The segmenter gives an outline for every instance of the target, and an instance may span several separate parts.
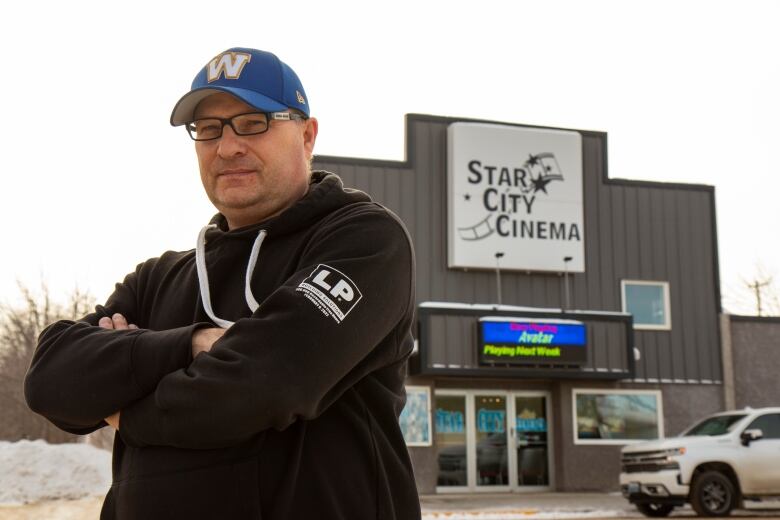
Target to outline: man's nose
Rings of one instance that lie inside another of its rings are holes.
[[[223,158],[229,158],[245,154],[246,150],[246,144],[243,138],[235,133],[230,125],[224,125],[221,138],[219,139],[218,154]]]

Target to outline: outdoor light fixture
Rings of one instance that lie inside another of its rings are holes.
[[[504,252],[495,252],[496,264],[497,288],[498,305],[502,305],[501,286],[500,270],[499,259],[504,256]]]
[[[574,258],[571,256],[567,256],[563,258],[564,266],[564,276],[565,300],[565,305],[564,310],[568,310],[570,306],[569,297],[568,269],[568,263]]]

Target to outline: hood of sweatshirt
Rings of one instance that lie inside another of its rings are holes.
[[[244,298],[250,310],[255,313],[259,305],[251,290],[251,282],[261,247],[267,236],[278,237],[308,227],[335,210],[350,204],[372,201],[365,192],[344,187],[342,181],[337,175],[324,171],[313,171],[308,192],[304,197],[278,215],[260,223],[229,230],[226,219],[221,213],[212,218],[209,224],[202,229],[198,237],[196,249],[196,262],[201,298],[205,312],[216,324],[223,328],[229,328],[234,322],[217,317],[212,307],[205,255],[207,243],[214,243],[221,240],[254,240],[247,265],[245,276]]]

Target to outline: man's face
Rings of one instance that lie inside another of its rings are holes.
[[[316,119],[311,118],[305,121],[271,121],[269,129],[262,134],[243,136],[237,136],[229,125],[224,126],[222,138],[208,141],[196,141],[195,146],[203,185],[209,198],[214,205],[226,218],[230,229],[258,223],[280,213],[306,194],[309,182],[309,165],[318,129]],[[195,110],[195,119],[211,117],[226,118],[257,110],[227,93],[217,93],[202,100]]]

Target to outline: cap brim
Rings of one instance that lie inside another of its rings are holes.
[[[230,94],[260,111],[267,112],[286,111],[289,107],[268,97],[253,91],[244,89],[216,86],[210,86],[193,90],[186,94],[178,101],[173,110],[171,115],[170,122],[172,126],[179,126],[194,120],[194,112],[198,104],[207,97],[213,94],[221,92],[225,92]]]

